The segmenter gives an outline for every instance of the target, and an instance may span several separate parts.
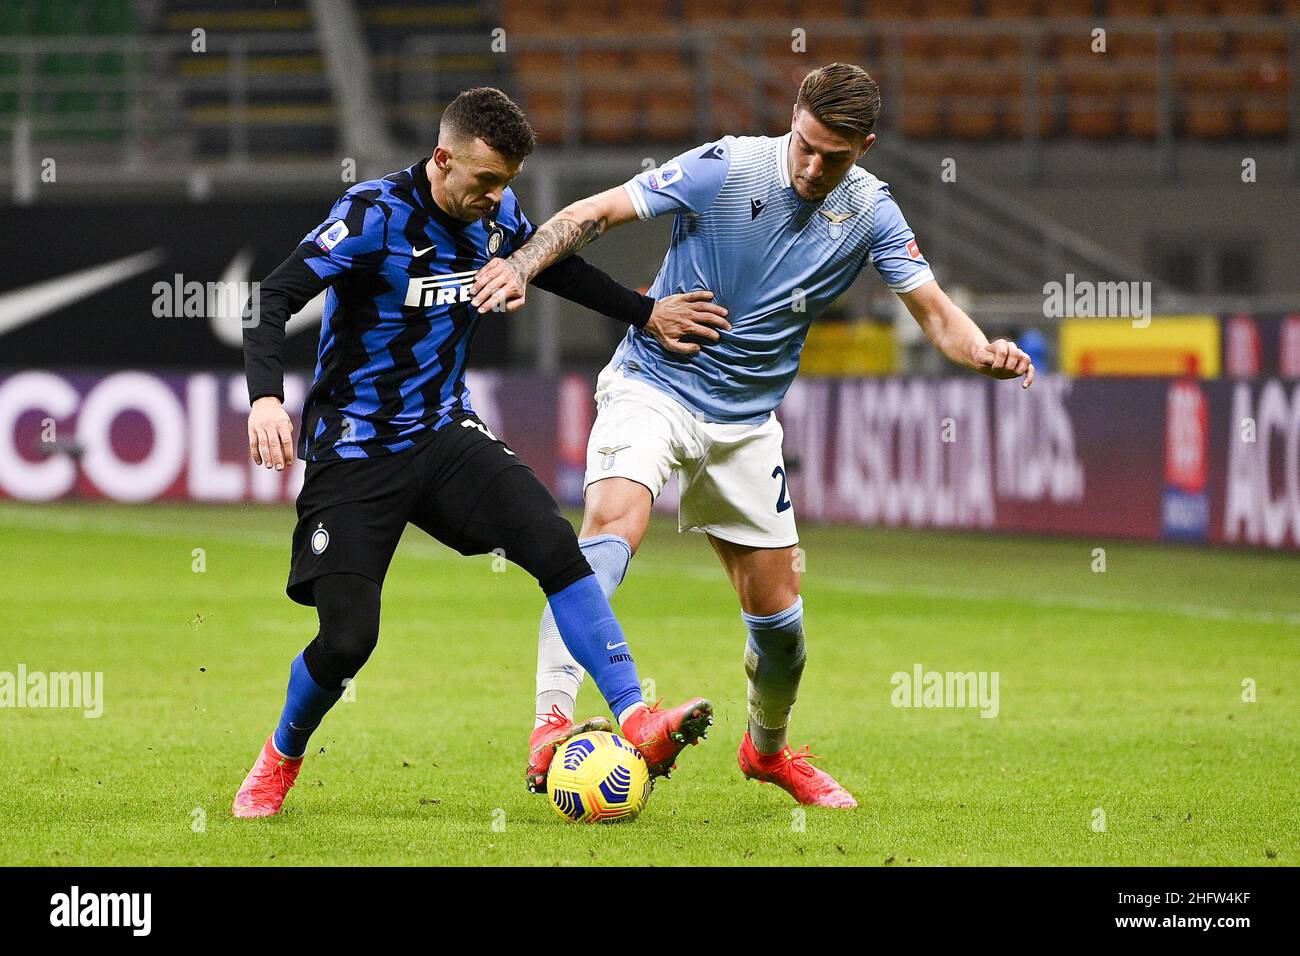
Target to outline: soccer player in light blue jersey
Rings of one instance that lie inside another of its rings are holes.
[[[777,783],[802,804],[855,808],[850,793],[787,743],[786,729],[806,659],[794,513],[782,456],[782,429],[774,413],[796,375],[811,319],[846,290],[869,263],[900,298],[934,345],[956,364],[999,379],[1035,376],[1029,356],[1009,340],[990,341],[940,288],[887,185],[856,165],[873,143],[880,101],[878,85],[858,66],[836,63],[812,71],[799,87],[790,132],[780,137],[727,137],[692,149],[614,188],[570,205],[547,222],[507,259],[494,259],[478,272],[473,303],[481,309],[522,306],[527,283],[540,271],[622,223],[669,214],[676,216],[670,246],[650,293],[651,297],[711,289],[729,321],[698,329],[696,342],[662,344],[644,331],[630,330],[597,381],[597,418],[589,439],[581,546],[607,595],[619,586],[647,528],[653,501],[675,470],[681,478],[680,528],[705,532],[738,593],[748,637],[745,656],[749,721],[737,758],[746,777]],[[571,720],[583,672],[565,649],[548,608],[543,614],[538,661],[538,709],[541,721]],[[553,746],[530,752],[527,780],[532,789],[543,790]]]

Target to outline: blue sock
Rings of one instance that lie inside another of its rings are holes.
[[[305,754],[310,736],[319,724],[323,717],[342,695],[342,689],[328,690],[317,684],[308,671],[301,652],[292,662],[285,707],[273,737],[274,746],[283,756],[295,758]]]
[[[548,603],[544,609],[540,627],[536,687],[536,708],[538,726],[545,722],[543,717],[555,707],[571,719],[574,715],[574,708],[584,673],[565,646]],[[632,549],[627,541],[613,533],[580,539],[579,544],[606,598],[611,598],[624,577],[632,557]]]
[[[593,678],[616,718],[620,717],[630,706],[643,701],[638,673],[621,627],[614,614],[596,576],[592,574],[549,596],[548,602],[557,627],[570,654]]]
[[[801,597],[785,611],[768,616],[757,616],[742,612],[742,618],[749,632],[744,661],[748,679],[748,727],[751,739],[760,753],[769,754],[779,752],[786,744],[786,731],[791,710],[795,702],[806,658],[803,629],[803,606]]]

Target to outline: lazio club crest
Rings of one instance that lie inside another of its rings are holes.
[[[627,444],[614,446],[606,446],[598,449],[597,453],[603,456],[601,463],[602,470],[608,471],[613,467],[617,453],[631,447]]]
[[[831,239],[838,240],[842,237],[844,227],[843,224],[849,219],[856,215],[856,211],[852,211],[845,213],[838,213],[819,208],[818,213],[828,221],[828,232]]]

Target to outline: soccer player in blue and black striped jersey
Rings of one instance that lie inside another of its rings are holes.
[[[387,177],[353,186],[261,286],[245,320],[246,370],[252,407],[248,430],[251,455],[258,464],[282,469],[293,462],[292,423],[283,408],[281,352],[287,318],[328,287],[315,376],[304,405],[298,452],[306,463],[287,590],[293,601],[317,607],[320,632],[292,662],[283,715],[237,794],[232,813],[243,818],[277,814],[300,768],[310,735],[370,655],[378,639],[381,588],[389,563],[407,522],[465,555],[501,552],[538,579],[571,654],[592,674],[626,737],[642,748],[652,773],[666,773],[683,747],[702,738],[712,720],[710,703],[700,697],[665,712],[645,705],[629,645],[570,526],[537,476],[474,414],[464,376],[474,330],[484,318],[471,304],[474,273],[490,259],[516,251],[534,231],[509,185],[534,145],[534,134],[516,105],[496,89],[478,88],[461,93],[445,110],[434,155]],[[570,259],[536,277],[537,285],[645,330],[669,349],[682,350],[681,338],[726,325],[708,293],[652,300],[620,285],[581,259]],[[552,748],[575,733],[612,727],[604,717],[575,723],[553,720],[542,746]]]

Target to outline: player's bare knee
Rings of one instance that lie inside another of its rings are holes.
[[[646,530],[653,501],[649,489],[637,482],[621,478],[609,478],[592,484],[587,488],[584,516],[580,536],[584,539],[605,535],[616,535],[628,543],[634,553],[638,549]]]

